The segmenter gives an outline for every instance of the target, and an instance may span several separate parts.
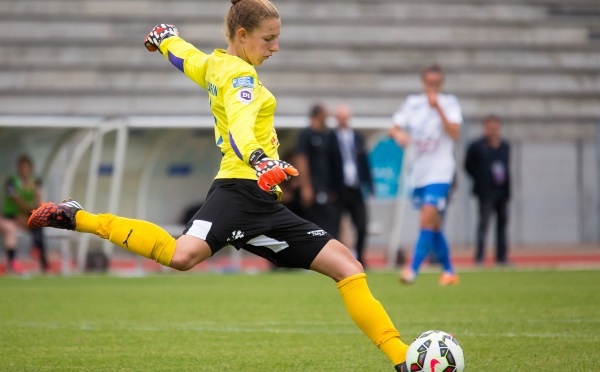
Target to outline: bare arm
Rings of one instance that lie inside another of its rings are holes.
[[[436,106],[436,108],[440,116],[444,129],[451,138],[456,141],[459,138],[460,134],[461,126],[448,120],[445,114],[441,108],[442,107]]]
[[[23,214],[24,213],[29,213],[34,207],[29,205],[21,198],[17,196],[14,196],[10,198],[14,199],[13,200],[17,205]]]
[[[389,135],[394,139],[399,146],[404,147],[408,146],[410,143],[410,135],[405,131],[397,126],[395,126],[395,125],[391,127],[389,131]]]
[[[461,126],[457,123],[455,123],[449,120],[444,112],[440,106],[438,101],[438,97],[437,93],[427,93],[428,100],[431,107],[435,109],[438,113],[442,122],[444,129],[449,136],[454,140],[458,140],[460,133]]]

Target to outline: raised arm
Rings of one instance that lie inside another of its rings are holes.
[[[144,44],[149,51],[153,52],[157,50],[171,63],[193,81],[205,89],[207,88],[205,79],[207,55],[196,48],[191,44],[179,37],[179,32],[175,26],[167,24],[161,24],[154,27],[145,40]]]
[[[430,106],[437,111],[442,123],[444,129],[447,134],[451,138],[455,141],[459,139],[461,127],[462,119],[462,114],[458,102],[453,103],[451,109],[447,112],[443,109],[439,103],[437,93],[429,92],[427,96]]]

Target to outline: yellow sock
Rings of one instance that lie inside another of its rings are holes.
[[[337,286],[348,312],[355,323],[395,365],[405,362],[408,346],[400,340],[399,334],[382,305],[372,295],[368,287],[366,280],[366,274],[362,273],[347,278],[339,282]]]
[[[145,257],[150,258],[168,267],[175,252],[176,240],[163,229],[156,225],[146,221],[130,219],[116,216],[111,214],[103,214],[95,215],[82,210],[77,212],[76,217],[76,231],[83,232],[92,233],[104,239],[108,239],[112,243],[132,252]]]

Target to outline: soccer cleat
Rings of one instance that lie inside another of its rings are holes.
[[[406,361],[395,366],[395,371],[398,372],[409,372],[408,368],[406,364]]]
[[[405,284],[412,284],[415,282],[416,278],[416,273],[409,267],[405,267],[402,271],[399,278],[400,281]]]
[[[460,280],[458,275],[454,273],[450,273],[444,272],[441,276],[439,281],[439,285],[442,286],[451,286],[456,285],[458,284]]]
[[[32,228],[47,227],[51,227],[70,230],[75,230],[76,225],[75,218],[76,213],[84,208],[77,202],[69,199],[69,200],[59,204],[51,202],[45,203],[33,211],[28,221],[28,226]]]

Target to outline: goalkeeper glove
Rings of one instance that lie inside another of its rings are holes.
[[[161,42],[168,38],[173,36],[177,36],[179,33],[176,27],[172,25],[168,24],[159,24],[152,29],[145,39],[144,44],[148,50],[148,51],[153,52],[157,50],[160,52],[160,46]]]
[[[266,192],[275,193],[276,191],[276,185],[291,178],[291,176],[297,176],[299,173],[297,169],[290,164],[284,161],[271,159],[263,152],[265,151],[259,149],[253,152],[250,157],[250,165],[255,169],[258,180],[258,186]]]

